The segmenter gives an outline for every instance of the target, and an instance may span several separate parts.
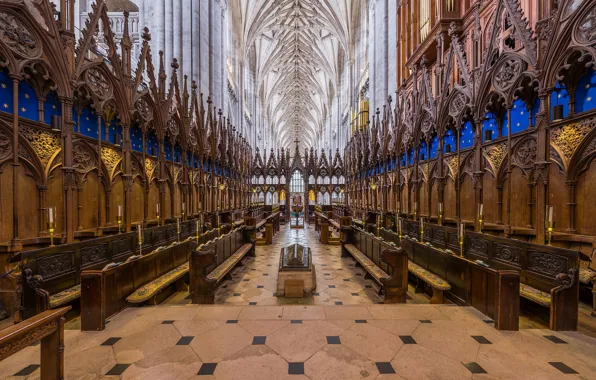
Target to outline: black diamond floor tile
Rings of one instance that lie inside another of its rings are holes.
[[[552,335],[546,335],[545,338],[556,344],[567,344],[567,342],[563,340],[556,336]]]
[[[377,368],[381,375],[382,374],[394,374],[396,373],[394,369],[391,364],[392,363],[386,362],[376,362],[376,364]]]
[[[101,346],[111,346],[113,345],[121,339],[120,337],[111,337],[102,343]]]
[[[304,373],[304,363],[302,362],[296,362],[292,363],[293,362],[289,363],[288,372],[288,374],[293,375],[303,375]]]
[[[194,336],[184,336],[182,337],[181,337],[179,341],[178,341],[176,345],[189,345],[190,343],[194,338]]]
[[[363,323],[367,323],[367,320],[355,320],[355,323],[361,324]]]
[[[252,344],[255,345],[264,345],[266,342],[266,336],[254,336]]]
[[[417,344],[417,343],[412,336],[399,336],[399,337],[405,345],[406,344]]]
[[[339,301],[337,301],[336,300],[335,305],[343,305],[343,302]]]
[[[479,343],[482,344],[492,344],[488,339],[483,336],[470,336],[474,339]]]
[[[420,320],[419,322],[423,324],[428,324],[433,322],[430,320]]]
[[[238,323],[238,320],[227,320],[226,323],[229,324],[234,324]]]
[[[561,362],[548,362],[549,364],[564,374],[578,374],[578,372],[573,369],[565,364]]]
[[[164,324],[174,324],[175,321],[173,320],[165,320],[161,323]]]
[[[13,375],[16,376],[27,376],[31,374],[37,369],[41,366],[40,365],[34,364],[35,365],[30,365],[24,368],[15,374]]]
[[[487,373],[478,363],[474,362],[462,362],[463,365],[473,374],[483,374]]]
[[[217,363],[203,363],[198,373],[198,375],[213,375],[216,369],[217,365]]]
[[[340,337],[338,336],[327,336],[327,344],[341,344]]]
[[[108,376],[119,376],[123,374],[130,365],[131,364],[117,364],[109,370],[105,375]]]

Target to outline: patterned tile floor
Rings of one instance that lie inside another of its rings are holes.
[[[314,380],[357,379],[457,380],[462,379],[519,379],[550,380],[565,378],[596,379],[596,339],[577,332],[554,332],[542,329],[524,329],[518,332],[498,332],[490,320],[473,308],[450,305],[413,304],[428,302],[425,296],[411,293],[410,305],[379,305],[376,291],[349,259],[340,259],[338,246],[323,246],[316,242],[314,231],[281,229],[273,246],[257,248],[257,256],[235,271],[233,280],[223,284],[217,295],[217,302],[225,305],[193,305],[186,299],[187,293],[180,292],[161,305],[126,309],[112,318],[102,332],[80,332],[77,319],[67,323],[65,334],[65,379],[243,379],[310,379]],[[290,301],[274,296],[279,248],[294,241],[304,243],[312,248],[317,266],[318,295],[304,301],[315,305],[286,305]],[[0,379],[39,379],[39,345],[33,345],[0,363]]]
[[[473,308],[450,305],[362,305],[327,306],[305,305],[262,306],[207,305],[161,305],[126,309],[111,319],[104,331],[96,332],[65,331],[65,379],[240,379],[244,380],[289,379],[336,380],[351,379],[406,379],[410,380],[513,379],[555,380],[565,378],[596,379],[596,340],[579,333],[565,333],[534,329],[528,329],[517,332],[499,332]],[[39,345],[29,347],[0,363],[0,379],[39,379]]]
[[[364,280],[365,270],[354,266],[356,262],[351,258],[341,258],[340,246],[324,245],[318,242],[318,235],[314,230],[314,225],[303,229],[291,229],[287,226],[282,226],[281,230],[274,238],[273,245],[263,246],[256,246],[256,258],[245,258],[242,265],[234,269],[232,273],[232,280],[225,281],[216,290],[216,304],[253,305],[274,305],[293,304],[336,305],[358,305],[379,303],[383,298],[378,295],[378,287],[372,279]],[[276,297],[278,268],[281,248],[294,243],[298,243],[311,248],[316,274],[317,287],[312,296],[299,299]],[[191,301],[187,299],[188,293],[180,293],[170,298],[167,302],[171,304],[187,304]],[[413,295],[409,302],[418,303],[428,303],[428,297],[419,294]]]

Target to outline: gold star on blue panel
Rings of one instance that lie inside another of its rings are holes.
[[[6,103],[4,103],[3,106],[5,109],[9,108],[9,105]]]
[[[25,99],[29,99],[29,95],[27,94],[23,95],[25,96]]]
[[[0,85],[3,89],[7,88],[6,84],[5,83],[1,83]]]
[[[52,105],[52,109],[56,109],[56,106],[54,105]]]
[[[26,112],[26,108],[22,107],[21,110],[23,113]]]

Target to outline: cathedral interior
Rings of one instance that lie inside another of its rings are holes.
[[[596,92],[596,0],[0,0],[0,379],[392,379],[596,379]]]

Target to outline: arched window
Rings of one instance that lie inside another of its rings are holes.
[[[293,174],[291,179],[290,186],[290,192],[295,193],[304,193],[304,182],[302,174],[300,171],[296,170]]]

